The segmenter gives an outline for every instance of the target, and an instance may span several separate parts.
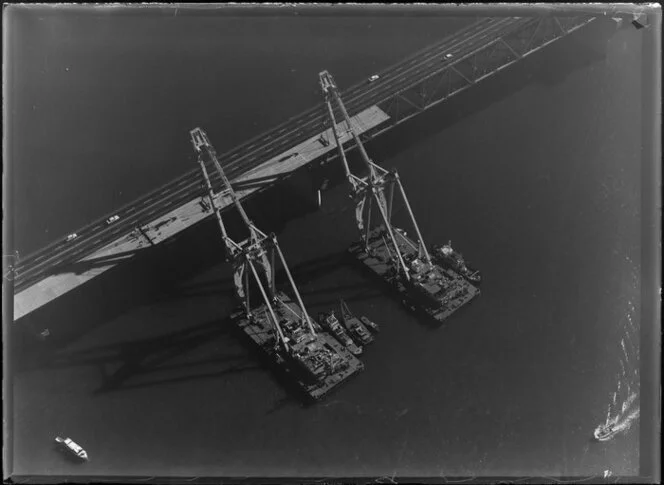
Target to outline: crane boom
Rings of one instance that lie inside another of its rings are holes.
[[[201,128],[196,128],[190,131],[191,140],[195,150],[199,155],[198,159],[206,184],[211,205],[216,215],[227,249],[227,253],[232,261],[235,272],[235,284],[238,295],[243,302],[246,310],[250,313],[249,288],[249,275],[253,276],[269,314],[273,322],[280,340],[287,350],[288,344],[272,304],[280,304],[286,306],[277,295],[275,284],[274,273],[275,253],[279,257],[302,312],[301,318],[306,324],[311,334],[315,336],[315,331],[303,303],[299,292],[274,234],[268,236],[256,227],[245,212],[239,199],[222,168],[215,151],[206,134]],[[250,233],[250,239],[237,243],[228,236],[220,211],[215,201],[216,197],[202,155],[206,153],[208,158],[212,161],[224,185],[222,193],[230,196],[244,223]],[[263,271],[266,282],[264,285],[256,265]]]
[[[341,144],[337,130],[333,108],[329,96],[326,96],[326,104],[328,111],[329,118],[332,120],[332,131],[337,147],[341,147]],[[344,166],[345,172],[347,177],[353,186],[354,188],[357,182],[353,178],[344,150],[339,150],[339,154],[341,159]]]
[[[221,216],[221,212],[216,203],[213,188],[202,157],[198,157],[198,161],[200,165],[205,181],[208,192],[208,196],[212,210],[215,214],[218,224],[222,233],[222,237],[225,245],[228,257],[232,258],[240,248],[228,235],[225,225]]]
[[[328,71],[322,71],[319,75],[320,80],[323,91],[327,94],[331,94],[337,104],[349,130],[351,133],[361,154],[362,159],[369,170],[370,174],[370,180],[373,181],[376,175],[374,167],[359,137],[352,127],[350,118],[338,92],[338,89],[331,75]],[[334,116],[332,113],[332,119]]]
[[[410,275],[397,244],[392,229],[392,225],[387,216],[387,210],[381,179],[377,176],[374,167],[365,150],[361,141],[353,129],[346,110],[337,91],[337,87],[332,77],[326,70],[319,74],[320,83],[326,98],[326,102],[338,151],[344,163],[345,170],[355,196],[358,201],[356,218],[360,232],[366,248],[368,242],[363,230],[362,213],[368,200],[368,214],[367,233],[371,222],[370,216],[371,204],[372,199],[376,200],[378,208],[386,230],[389,235],[389,240],[392,244],[401,271],[405,278],[409,281]],[[369,176],[364,178],[357,177],[352,174],[346,159],[344,150],[336,131],[336,120],[330,97],[334,99],[343,115],[347,128],[351,133],[360,151],[362,158],[369,170]]]
[[[235,206],[239,212],[245,224],[249,229],[253,238],[256,234],[252,231],[256,229],[246,213],[240,201],[232,187],[230,182],[226,176],[217,158],[216,151],[210,142],[205,132],[200,128],[196,128],[190,131],[191,139],[195,149],[199,154],[206,153],[213,163],[217,172],[221,178],[224,185],[225,190],[230,196]]]
[[[375,201],[396,255],[403,275],[410,280],[409,272],[404,262],[393,232],[391,221],[393,198],[394,184],[399,185],[399,191],[418,237],[418,249],[421,256],[427,263],[431,265],[431,258],[422,237],[414,215],[396,170],[389,172],[374,163],[369,157],[359,136],[353,126],[336,84],[329,71],[322,71],[319,75],[320,84],[324,94],[328,112],[332,125],[332,129],[340,156],[343,162],[347,177],[351,184],[354,195],[358,199],[363,198],[369,201],[368,208],[369,212],[368,216],[367,233],[370,225],[371,195]],[[337,132],[336,121],[331,100],[335,101],[344,119],[347,129],[351,134],[357,146],[363,161],[370,173],[367,177],[361,178],[352,174]],[[385,186],[389,187],[389,198],[385,197]],[[358,206],[358,211],[362,211],[365,204],[361,202]],[[357,222],[361,232],[362,231],[361,223]],[[366,236],[362,235],[366,245]]]

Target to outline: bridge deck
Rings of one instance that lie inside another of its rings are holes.
[[[148,246],[162,242],[211,215],[200,203],[202,197],[196,197],[151,222],[103,247],[75,263],[68,265],[57,274],[52,274],[16,294],[14,300],[14,321],[18,319],[103,273],[118,264],[129,259]],[[336,149],[336,145],[330,128],[313,136],[281,153],[232,181],[239,197],[244,198],[288,175],[307,164]],[[373,106],[351,118],[354,129],[359,133],[363,133],[387,121],[389,117],[377,107]],[[231,197],[218,195],[216,201],[222,209],[232,205]],[[351,137],[339,124],[342,144],[348,142]],[[318,141],[321,135],[331,142],[326,147]]]

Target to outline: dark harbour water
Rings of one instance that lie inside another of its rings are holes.
[[[279,239],[310,312],[314,315],[345,297],[352,309],[381,323],[383,331],[364,357],[366,371],[319,405],[304,407],[229,333],[225,319],[231,304],[228,272],[216,252],[213,225],[197,229],[200,236],[176,249],[180,270],[171,270],[169,257],[155,258],[122,282],[133,301],[123,305],[104,304],[111,292],[103,288],[52,317],[53,333],[77,320],[87,330],[40,361],[16,364],[14,380],[14,474],[365,476],[600,475],[609,468],[616,476],[637,474],[639,459],[639,426],[604,444],[590,442],[592,430],[603,420],[620,371],[621,347],[629,319],[639,325],[640,238],[641,40],[637,30],[620,31],[610,38],[593,29],[538,55],[368,147],[386,166],[398,168],[424,236],[431,242],[451,240],[485,275],[482,297],[437,330],[421,323],[341,256],[355,234],[343,184],[324,192],[322,209],[279,224]],[[14,166],[16,211],[35,216],[39,230],[16,223],[16,239],[27,248],[48,242],[42,228],[61,234],[181,172],[189,151],[186,130],[195,125],[209,126],[220,152],[316,102],[316,72],[324,66],[345,86],[443,36],[434,19],[345,19],[336,25],[260,20],[261,42],[230,21],[216,47],[226,52],[210,63],[207,43],[197,40],[167,43],[168,27],[139,24],[145,45],[119,39],[99,63],[115,81],[103,85],[109,96],[100,96],[99,86],[80,80],[73,87],[63,79],[77,67],[92,77],[92,66],[71,61],[72,70],[59,73],[66,96],[34,88],[53,119],[63,116],[63,97],[70,102],[72,126],[90,134],[78,143],[63,142],[66,122],[56,132],[37,115],[27,114],[17,126],[37,124],[44,136],[15,148],[59,162],[51,165],[26,156],[25,166]],[[49,445],[55,434],[65,433],[86,447],[93,461],[80,467],[63,460]],[[259,226],[275,223],[274,211],[288,212],[295,195],[251,205]],[[103,42],[106,23],[66,27]],[[87,182],[81,196],[70,197],[77,180]],[[172,56],[144,55],[165,44]],[[186,258],[205,262],[200,269],[181,262]],[[81,152],[98,165],[81,163]],[[63,38],[56,21],[52,36]],[[80,204],[93,191],[93,203]],[[38,178],[37,165],[49,172]],[[451,32],[459,25],[444,20]],[[248,52],[238,60],[238,48]]]

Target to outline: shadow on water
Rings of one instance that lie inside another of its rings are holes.
[[[316,295],[334,295],[334,298],[326,300],[317,301],[317,306],[334,306],[339,304],[340,297],[339,295],[346,291],[353,290],[355,291],[352,295],[342,297],[347,301],[366,301],[386,294],[377,288],[373,288],[372,284],[370,289],[364,283],[356,283],[358,284],[346,285],[337,285],[321,288],[316,290],[300,291],[303,298],[304,298]]]
[[[45,363],[53,352],[102,325],[139,306],[178,297],[180,283],[207,268],[213,267],[223,262],[224,252],[219,230],[214,219],[209,218],[163,243],[143,250],[95,259],[89,262],[71,264],[58,270],[78,273],[92,267],[102,266],[119,258],[131,258],[59,297],[15,322],[11,329],[12,359],[16,371]],[[292,176],[281,184],[253,196],[245,203],[245,207],[259,227],[266,232],[278,232],[291,220],[304,215],[316,209],[309,175],[305,171]],[[231,210],[224,213],[224,219],[230,234],[243,234],[243,225],[237,211]],[[219,291],[231,291],[231,284],[219,287]],[[48,329],[48,337],[39,336]]]
[[[313,296],[329,296],[333,298],[315,301],[317,306],[338,306],[340,294],[353,293],[344,298],[348,301],[364,301],[385,294],[385,292],[364,280],[350,284],[341,282],[331,285],[314,289],[305,289],[306,285],[344,266],[352,267],[356,263],[347,251],[341,251],[314,258],[290,267],[293,278],[303,299],[307,301]],[[284,271],[279,270],[276,275],[278,282],[287,283],[287,278]]]
[[[326,287],[310,290],[303,288],[309,283],[335,270],[344,265],[350,265],[354,263],[345,251],[342,251],[311,259],[296,265],[288,266],[303,298],[315,295],[339,295],[342,291],[355,290],[355,294],[347,298],[349,300],[362,301],[384,293],[376,289],[372,285],[362,282],[351,284],[338,284]],[[223,278],[174,286],[164,298],[170,301],[179,299],[194,298],[224,294],[231,294],[233,290],[233,283],[230,276]],[[283,268],[279,268],[275,275],[278,287],[288,287],[288,281],[287,276]],[[333,303],[338,300],[332,299],[318,304]]]
[[[86,461],[76,456],[72,453],[68,451],[61,445],[54,442],[52,447],[53,453],[57,455],[68,463],[75,466],[81,466],[86,463]]]
[[[127,309],[137,306],[155,297],[159,291],[159,279],[152,271],[156,259],[160,257],[162,252],[161,248],[154,248],[134,258],[131,262],[117,266],[88,282],[61,296],[17,321],[11,327],[11,352],[15,371],[33,367],[47,362],[52,353],[76,338],[92,330],[102,323],[117,317]],[[41,332],[48,332],[48,336],[39,339]]]
[[[93,391],[95,395],[181,383],[204,379],[219,379],[249,372],[266,372],[287,394],[276,401],[268,413],[276,412],[287,406],[309,407],[317,402],[307,396],[282,368],[274,365],[272,359],[258,349],[252,341],[231,322],[231,317],[220,320],[214,320],[180,330],[145,339],[90,346],[82,349],[53,349],[49,356],[47,364],[49,369],[58,369],[78,367],[92,367],[99,371],[100,385]],[[215,343],[231,335],[243,344],[244,351],[227,352],[217,350]]]
[[[233,291],[233,282],[229,274],[223,277],[208,281],[189,283],[182,285],[175,284],[169,289],[168,293],[161,297],[170,301],[180,299],[193,298],[218,295],[223,294],[231,294]],[[335,253],[316,258],[294,266],[288,267],[302,294],[306,294],[299,287],[307,283],[316,279],[320,276],[331,272],[345,262],[343,253]],[[287,276],[283,268],[279,268],[275,275],[278,286],[288,284]]]
[[[294,404],[302,406],[302,404],[298,402],[290,396],[287,396],[276,400],[270,408],[265,414],[268,415],[273,414],[289,406]]]
[[[189,328],[150,338],[133,341],[99,345],[79,350],[69,350],[53,351],[48,363],[49,368],[53,369],[83,366],[91,366],[99,369],[101,384],[94,394],[99,394],[115,391],[151,387],[153,386],[209,378],[217,378],[250,371],[260,370],[260,367],[252,363],[247,354],[243,352],[196,359],[178,363],[171,363],[176,359],[194,355],[203,347],[229,334],[229,321],[216,320]]]

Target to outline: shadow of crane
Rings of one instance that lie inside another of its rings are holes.
[[[92,366],[98,368],[101,379],[101,383],[95,394],[189,381],[196,379],[215,378],[260,369],[259,365],[253,363],[247,352],[240,351],[232,353],[223,352],[217,355],[216,344],[229,335],[231,323],[229,319],[211,321],[191,327],[140,340],[119,342],[88,347],[78,350],[65,349],[54,354],[48,363],[49,367],[54,369],[79,366]]]

